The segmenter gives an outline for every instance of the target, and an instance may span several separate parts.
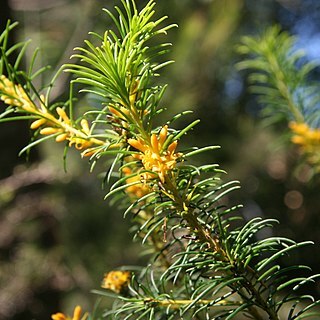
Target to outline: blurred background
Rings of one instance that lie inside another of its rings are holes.
[[[221,149],[200,160],[219,163],[228,173],[226,180],[240,180],[242,188],[230,196],[229,203],[242,203],[245,220],[258,216],[277,218],[281,222],[272,232],[298,241],[313,240],[316,246],[303,250],[294,258],[295,262],[310,265],[314,272],[320,272],[319,191],[320,176],[313,175],[310,167],[299,160],[297,150],[287,141],[287,125],[265,126],[259,114],[261,107],[248,90],[245,74],[236,70],[235,65],[241,59],[234,49],[242,36],[258,34],[269,26],[277,24],[297,37],[297,47],[305,48],[308,59],[320,59],[320,2],[315,0],[167,0],[157,2],[157,16],[168,15],[169,23],[177,23],[180,27],[170,31],[168,38],[174,44],[169,57],[177,62],[162,71],[162,82],[170,84],[162,104],[168,109],[164,121],[179,112],[190,109],[195,112],[175,125],[181,127],[198,117],[202,121],[187,139],[188,146],[221,145]],[[28,158],[17,154],[29,142],[30,134],[27,122],[11,122],[0,125],[1,158],[0,163],[0,320],[50,319],[50,315],[60,310],[71,311],[77,303],[90,311],[97,297],[89,291],[99,287],[104,273],[121,265],[144,263],[139,256],[139,244],[131,242],[130,221],[123,219],[122,214],[103,200],[105,193],[98,175],[107,168],[104,162],[90,174],[88,163],[75,152],[69,152],[66,173],[63,167],[63,146],[52,142],[45,143],[32,150]],[[51,64],[51,71],[36,80],[39,86],[47,82],[52,74],[64,63],[68,62],[74,47],[82,46],[90,31],[102,32],[110,26],[110,21],[101,9],[119,5],[121,1],[53,0],[1,0],[0,15],[1,31],[5,28],[7,20],[19,21],[19,26],[12,35],[11,42],[33,39],[24,63],[28,67],[34,49],[39,47],[37,66]],[[53,94],[55,99],[63,99],[68,79],[65,73],[60,78]],[[320,298],[320,287],[312,287],[309,292]],[[142,5],[147,1],[138,1]]]

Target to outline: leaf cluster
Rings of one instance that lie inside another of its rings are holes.
[[[130,123],[136,121],[132,116],[124,113],[120,106],[128,106],[138,97],[136,107],[141,115],[144,115],[144,121],[150,125],[150,121],[158,111],[156,107],[164,92],[164,87],[154,84],[154,77],[158,77],[158,70],[172,62],[168,61],[159,62],[159,57],[167,52],[171,44],[169,43],[153,44],[152,41],[154,37],[164,34],[175,25],[160,27],[161,23],[168,17],[163,17],[153,21],[155,1],[149,1],[143,9],[139,12],[134,1],[130,0],[122,0],[123,10],[116,6],[117,16],[107,9],[103,9],[115,24],[116,30],[107,30],[103,36],[95,33],[91,33],[102,45],[97,47],[89,40],[85,40],[86,48],[79,47],[75,49],[80,52],[75,54],[71,57],[79,59],[83,63],[78,63],[66,65],[66,70],[77,76],[73,83],[78,83],[85,86],[81,91],[89,93],[101,98],[105,105],[109,103],[121,114],[121,118]]]
[[[115,308],[104,315],[111,319],[236,319],[240,316],[256,319],[281,319],[279,314],[287,313],[286,319],[303,319],[320,315],[311,309],[320,303],[314,300],[311,295],[300,295],[300,288],[314,282],[320,275],[302,275],[310,272],[310,268],[302,265],[282,266],[281,259],[287,260],[289,253],[312,243],[308,242],[297,243],[289,239],[279,237],[261,238],[260,234],[265,229],[273,226],[276,220],[256,218],[240,226],[238,222],[241,218],[235,214],[236,207],[229,209],[212,209],[202,213],[197,213],[197,222],[209,231],[211,236],[219,245],[220,251],[213,251],[204,242],[200,240],[197,231],[189,232],[191,228],[186,221],[178,217],[168,216],[173,237],[163,250],[170,256],[170,264],[163,272],[158,258],[134,277],[129,288],[129,296],[120,297],[121,305],[118,300]],[[142,227],[140,232],[145,228],[145,233],[156,230],[157,223],[150,223]],[[152,219],[161,220],[159,216]]]
[[[319,113],[317,112],[320,99],[319,94],[318,85],[312,81],[312,71],[317,67],[317,63],[307,61],[305,53],[302,49],[296,49],[296,38],[287,32],[281,30],[279,26],[274,26],[269,28],[260,37],[254,37],[246,36],[242,38],[241,44],[237,47],[237,51],[246,58],[237,64],[238,69],[249,71],[248,79],[252,92],[258,95],[259,99],[263,105],[263,115],[273,122],[282,119],[289,121],[305,122],[312,127],[319,127]]]
[[[105,155],[111,157],[111,163],[105,179],[110,188],[106,198],[111,198],[114,204],[125,207],[124,215],[132,217],[135,234],[150,255],[148,266],[139,270],[135,269],[129,287],[111,295],[115,300],[114,308],[104,311],[103,317],[110,319],[240,319],[238,318],[279,320],[284,312],[287,320],[302,319],[320,316],[319,312],[313,310],[320,302],[309,295],[299,294],[302,286],[314,282],[318,275],[309,275],[311,269],[302,265],[285,266],[282,262],[295,249],[300,249],[311,242],[298,243],[283,237],[264,237],[264,231],[278,222],[272,219],[255,218],[245,222],[237,211],[241,206],[226,205],[229,195],[240,187],[237,181],[224,182],[221,176],[225,173],[214,163],[195,165],[195,157],[203,152],[211,152],[216,146],[176,151],[179,142],[199,121],[194,121],[181,130],[167,127],[187,112],[176,116],[161,127],[153,128],[153,119],[161,112],[160,103],[165,87],[154,84],[159,69],[172,61],[158,62],[157,58],[167,51],[169,43],[153,44],[154,37],[166,33],[173,25],[159,27],[166,17],[153,21],[155,1],[150,0],[142,10],[138,11],[134,0],[121,0],[123,8],[115,7],[117,15],[105,9],[117,30],[109,30],[103,35],[92,33],[100,43],[99,47],[90,41],[85,41],[85,48],[79,47],[74,57],[81,61],[63,67],[76,77],[71,83],[70,98],[64,105],[69,107],[70,118],[58,107],[59,123],[68,129],[70,144],[81,139],[79,145],[98,144],[91,159]],[[238,67],[258,70],[251,77],[253,88],[268,106],[267,111],[270,116],[281,114],[298,120],[306,117],[300,101],[306,85],[304,81],[313,66],[309,63],[298,71],[296,65],[301,57],[300,53],[291,51],[293,38],[273,27],[261,41],[246,37],[239,49],[244,55],[253,53],[256,57],[240,63]],[[1,72],[6,71],[12,81],[23,86],[30,99],[40,98],[40,94],[32,86],[33,76],[22,73],[17,69],[21,55],[13,67],[6,59],[15,49],[25,50],[25,45],[18,45],[10,49],[5,47],[8,31],[14,26],[9,25],[5,33],[0,37],[1,51]],[[74,84],[83,91],[97,98],[101,104],[79,118],[91,118],[92,127],[86,122],[73,121]],[[129,192],[133,187],[141,189],[138,197]],[[10,105],[4,115],[17,111]],[[50,86],[44,103],[48,105]],[[99,292],[101,296],[110,295],[109,291]],[[308,99],[314,95],[313,88],[308,95]]]

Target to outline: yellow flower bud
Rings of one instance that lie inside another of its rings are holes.
[[[308,135],[307,136],[308,138],[314,142],[319,142],[320,140],[320,131],[315,129],[316,130],[309,131]]]
[[[177,140],[173,142],[168,146],[168,147],[167,149],[169,153],[172,153],[170,154],[174,153],[174,152],[176,148],[178,143]]]
[[[70,123],[70,119],[69,118],[64,110],[65,109],[63,109],[59,107],[58,108],[57,106],[56,111],[61,118],[62,118],[64,122],[69,123]]]
[[[154,134],[152,134],[151,137],[151,144],[155,152],[157,153],[159,152],[159,148],[158,139],[156,135]]]
[[[80,123],[81,126],[83,131],[88,135],[90,134],[90,130],[88,121],[86,119],[82,119]]]
[[[40,109],[41,113],[46,114],[48,113],[48,111],[46,107],[44,101],[45,103],[45,97],[44,95],[40,95]]]
[[[54,320],[80,320],[82,313],[82,309],[80,306],[76,306],[73,313],[73,317],[66,316],[65,314],[61,313],[60,312],[55,314],[51,315],[51,319]],[[84,320],[88,318],[88,315],[89,314],[85,313],[82,318]]]
[[[309,130],[309,128],[307,124],[303,123],[290,122],[289,125],[289,127],[291,130],[299,135],[303,135],[307,133]]]
[[[15,105],[19,102],[11,98],[7,98],[9,97],[5,95],[2,95],[1,98],[2,102],[3,100],[5,104],[10,105]]]
[[[130,114],[129,110],[122,106],[117,105],[118,108],[119,106],[119,112],[118,109],[114,108],[114,106],[110,104],[108,107],[110,112],[114,115],[119,118],[124,118],[124,115],[128,115]]]
[[[161,130],[159,136],[159,144],[160,148],[162,147],[167,137],[168,127],[166,124]]]
[[[33,104],[29,101],[24,101],[23,103],[19,102],[20,105],[17,104],[17,106],[22,108],[24,110],[28,112],[32,113],[36,111],[37,111],[37,110]]]
[[[112,106],[110,104],[108,107],[110,112],[115,115],[119,117],[121,116],[120,112]]]
[[[71,320],[80,320],[81,314],[82,314],[82,310],[80,306],[76,306],[74,310],[73,319]]]
[[[50,127],[45,127],[47,128],[43,128],[40,132],[40,134],[45,135],[49,135],[54,134],[60,131],[61,133],[61,129]]]
[[[128,139],[128,143],[133,147],[136,149],[140,150],[140,151],[144,152],[147,148],[141,141],[142,140]]]
[[[105,274],[101,286],[103,288],[111,290],[117,293],[119,293],[123,290],[129,285],[131,278],[131,272],[127,271],[122,271],[118,270],[120,271],[111,271]]]
[[[43,118],[36,120],[35,121],[31,123],[30,128],[35,130],[35,129],[39,128],[39,127],[47,122],[47,120]]]
[[[51,319],[54,320],[67,320],[67,317],[62,313],[57,313],[53,315],[52,314]]]
[[[296,135],[292,137],[291,140],[294,144],[298,144],[302,145],[306,143],[305,138],[301,136]]]
[[[55,139],[56,142],[60,142],[64,141],[68,138],[68,134],[67,133],[63,133],[59,135],[55,138]]]
[[[136,93],[134,93],[129,96],[130,105],[133,106],[135,102],[136,98]]]

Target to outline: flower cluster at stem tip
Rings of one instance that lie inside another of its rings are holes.
[[[76,306],[74,310],[73,315],[72,317],[66,315],[62,313],[57,313],[52,315],[51,318],[53,320],[85,320],[88,318],[88,314],[86,312],[82,317],[82,309],[80,306]]]
[[[319,146],[320,142],[320,129],[314,129],[310,127],[305,123],[301,123],[291,122],[289,125],[290,129],[296,134],[292,137],[292,142],[299,145],[303,146],[306,149],[311,148],[317,146]]]
[[[149,193],[150,192],[150,188],[146,182],[147,174],[145,173],[141,173],[137,172],[135,175],[133,170],[134,169],[132,169],[128,167],[124,167],[122,170],[123,175],[129,177],[126,179],[126,183],[130,185],[125,189],[127,193],[130,197],[135,198],[140,198]]]
[[[109,272],[105,274],[101,284],[102,289],[103,288],[108,289],[117,293],[122,293],[128,286],[130,282],[131,278],[131,272],[127,271],[115,270]]]
[[[79,150],[83,151],[81,156],[89,156],[96,152],[97,147],[104,145],[104,142],[98,139],[90,137],[90,127],[88,122],[86,119],[82,119],[78,128],[68,116],[63,108],[59,107],[55,108],[58,117],[54,116],[50,110],[46,106],[44,100],[44,96],[40,95],[38,98],[39,102],[39,107],[34,103],[24,89],[20,84],[15,84],[5,76],[1,74],[0,81],[0,99],[6,104],[17,109],[17,111],[29,113],[35,120],[31,123],[30,128],[34,130],[40,129],[40,134],[45,135],[54,135],[56,142],[69,141],[69,147],[74,146]]]
[[[154,133],[151,136],[150,142],[147,142],[140,138],[136,139],[128,139],[128,143],[133,147],[142,153],[133,154],[133,157],[141,161],[143,165],[145,170],[152,172],[150,178],[154,177],[152,173],[157,174],[161,182],[165,182],[166,177],[171,170],[175,168],[176,164],[176,160],[182,155],[179,153],[175,153],[178,144],[176,140],[171,143],[167,148],[164,148],[168,133],[168,127],[166,124],[161,130],[158,136]]]
[[[302,152],[309,156],[307,157],[311,163],[320,163],[320,129],[316,128],[315,129],[310,127],[305,123],[290,122],[289,127],[294,134],[291,139],[292,143],[299,145],[301,148]]]

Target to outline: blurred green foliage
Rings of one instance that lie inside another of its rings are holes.
[[[246,89],[245,75],[236,71],[235,64],[241,59],[234,49],[243,34],[255,34],[276,22],[289,31],[299,30],[296,24],[310,15],[309,22],[319,8],[315,1],[235,0],[174,0],[157,2],[159,16],[169,15],[169,22],[178,24],[180,28],[170,31],[169,36],[173,45],[171,57],[177,62],[161,72],[165,82],[169,84],[164,105],[171,115],[190,108],[195,114],[188,117],[201,118],[201,124],[194,129],[190,144],[202,146],[214,144],[222,145],[222,149],[216,152],[217,161],[229,172],[229,179],[241,180],[242,189],[229,203],[244,203],[243,215],[248,219],[257,216],[270,216],[282,221],[277,233],[298,240],[313,240],[319,247],[320,239],[318,228],[320,218],[318,193],[319,179],[316,175],[310,180],[310,168],[305,164],[297,162],[296,150],[287,144],[284,133],[286,129],[281,123],[274,127],[262,126],[259,117],[259,103]],[[96,298],[89,290],[99,287],[104,272],[123,264],[139,264],[139,246],[131,243],[128,224],[116,210],[103,200],[105,192],[101,187],[103,173],[100,180],[95,177],[108,168],[100,165],[90,174],[85,160],[80,160],[78,154],[70,152],[67,161],[67,173],[63,172],[63,147],[52,143],[46,143],[31,153],[29,161],[17,156],[18,152],[28,141],[27,124],[20,122],[0,126],[1,155],[0,206],[0,319],[48,319],[55,310],[71,310],[77,302],[90,309]],[[32,48],[40,47],[39,65],[51,64],[54,71],[72,55],[72,48],[82,44],[89,30],[103,31],[109,23],[100,8],[113,8],[114,1],[59,0],[35,1],[11,0],[8,15],[20,22],[19,32],[15,34],[16,39],[33,39]],[[313,267],[315,272],[319,272],[319,255],[304,249],[298,259]],[[65,96],[66,74],[61,77],[54,92],[56,97]],[[88,102],[85,95],[78,105],[84,106]],[[38,78],[39,83],[44,84],[48,79]],[[176,122],[176,126],[182,127],[185,123]],[[1,17],[1,25],[5,24],[5,17]],[[25,61],[26,68],[30,61]]]

